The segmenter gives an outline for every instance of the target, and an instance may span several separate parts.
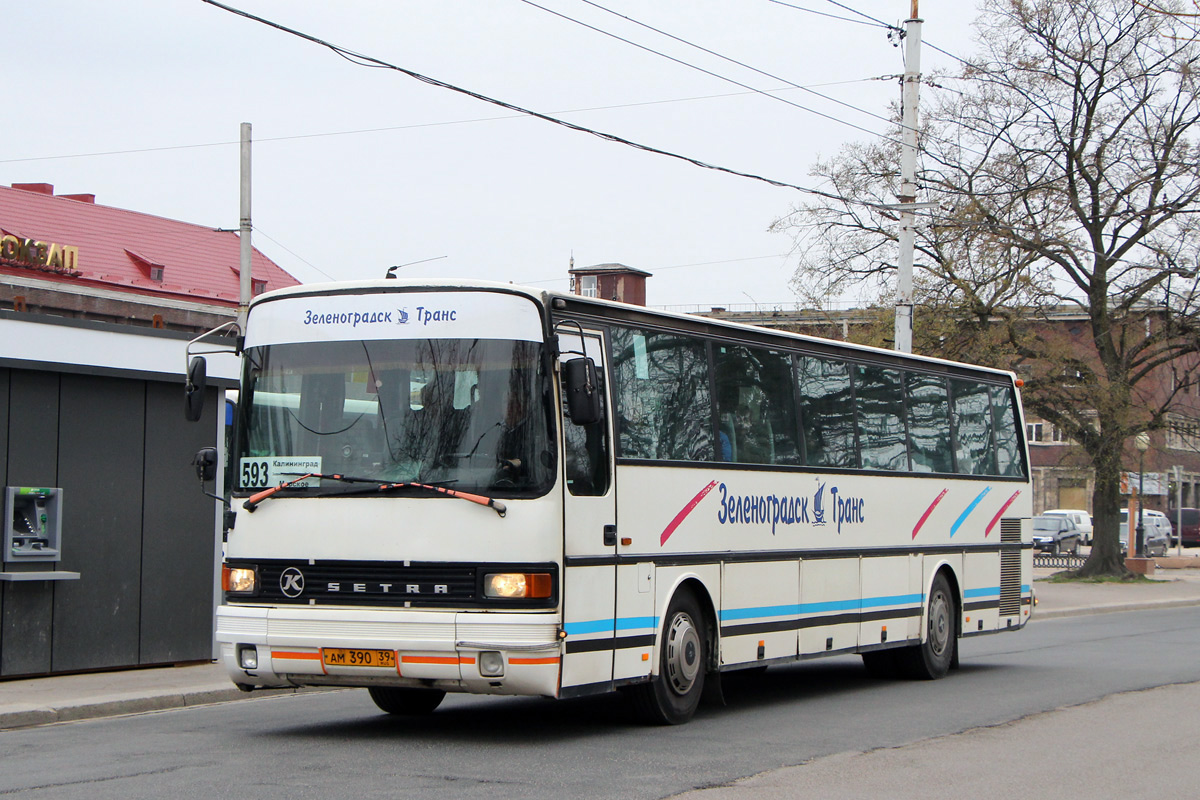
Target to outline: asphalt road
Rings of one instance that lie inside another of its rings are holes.
[[[962,668],[940,682],[880,682],[867,677],[858,658],[837,658],[769,669],[765,674],[727,681],[727,707],[703,708],[690,724],[670,729],[633,724],[619,695],[564,702],[451,696],[434,715],[413,722],[380,714],[362,690],[293,695],[172,711],[0,732],[0,792],[1,796],[138,800],[168,796],[226,798],[498,798],[660,798],[827,756],[902,746],[983,726],[999,726],[1034,714],[1139,689],[1200,681],[1200,616],[1193,607],[1036,621],[1022,632],[966,640],[962,648]],[[1026,763],[1057,763],[1056,752],[1030,751],[1022,734],[994,744],[994,752],[1028,756]],[[1099,739],[1153,735],[1153,720],[1128,719],[1110,731],[1088,731]],[[1012,793],[1022,796],[1021,775],[1013,775]]]

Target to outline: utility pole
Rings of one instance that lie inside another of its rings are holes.
[[[240,222],[239,226],[240,254],[238,323],[243,335],[245,331],[249,305],[252,294],[251,191],[251,123],[241,123],[240,130]]]
[[[895,316],[894,346],[897,351],[908,353],[912,352],[913,308],[913,267],[915,244],[916,174],[918,109],[920,74],[921,21],[918,17],[918,0],[911,0],[911,14],[905,25],[905,70],[902,87],[902,129],[901,184],[898,208],[900,217],[898,276]]]

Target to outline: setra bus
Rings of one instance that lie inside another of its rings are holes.
[[[719,696],[721,673],[841,654],[859,654],[872,675],[939,678],[956,665],[961,638],[1022,628],[1031,614],[1031,492],[1017,382],[1010,373],[766,329],[504,284],[384,280],[292,287],[256,297],[239,345],[243,368],[226,479],[227,531],[216,635],[227,674],[242,689],[301,686],[366,687],[379,708],[394,714],[430,713],[448,692],[571,697],[623,689],[642,718],[657,723],[685,723],[704,694]],[[195,357],[188,390],[203,389],[203,358]]]

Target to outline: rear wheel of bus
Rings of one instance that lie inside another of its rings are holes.
[[[437,708],[445,697],[446,691],[434,689],[383,687],[371,687],[367,690],[375,704],[382,710],[390,714],[410,716],[429,714]]]
[[[651,682],[631,687],[630,694],[636,714],[642,721],[654,724],[681,724],[691,719],[699,704],[704,687],[709,641],[705,617],[695,596],[690,590],[682,589],[675,595],[667,611],[661,636],[659,673]]]
[[[926,616],[926,631],[921,644],[906,648],[896,653],[898,665],[906,676],[916,679],[932,680],[944,677],[956,659],[958,632],[957,626],[958,608],[948,580],[944,574],[938,573],[931,586]]]

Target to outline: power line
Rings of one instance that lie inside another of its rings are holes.
[[[255,144],[340,136],[376,133],[527,118],[527,114],[510,114],[496,116],[391,126],[256,138]],[[120,150],[0,159],[0,164],[149,153],[189,149],[238,145],[238,140],[160,146]],[[728,98],[752,95],[758,92],[747,91],[658,100],[561,110],[549,112],[555,114],[573,114],[666,104]],[[813,88],[893,79],[894,75],[812,84]],[[792,86],[766,91],[775,92],[792,91]]]
[[[612,15],[616,16],[671,39],[764,76],[784,83],[791,87],[804,91],[828,101],[882,121],[888,124],[892,124],[892,120],[865,109],[853,105],[800,85],[783,78],[722,54],[670,33],[600,5],[592,0],[580,0],[586,4]]]
[[[596,32],[689,68],[718,79],[755,92],[831,121],[842,124],[873,136],[877,136],[889,141],[894,141],[885,135],[831,115],[765,92],[749,85],[646,46],[620,36],[529,0],[520,0],[520,2]],[[691,46],[730,61],[732,60],[706,49],[677,38],[656,29],[650,28],[657,32],[675,39]],[[623,15],[608,11],[640,25],[644,24]],[[796,86],[785,80],[773,76],[769,76],[775,79]],[[605,11],[609,10],[599,6],[595,6]],[[890,120],[879,117],[890,124]],[[742,64],[740,65],[751,69],[755,69]],[[647,24],[643,27],[651,28]]]
[[[576,124],[542,113],[534,111],[445,82],[376,58],[355,52],[305,33],[213,0],[203,1],[226,11],[324,47],[352,63],[372,68],[393,70],[427,84],[452,91],[493,105],[540,119],[578,132],[587,133],[604,140],[628,146],[643,151],[676,159],[699,167],[759,181],[781,188],[788,188],[842,202],[864,205],[868,204],[809,188],[704,162],[698,159],[646,145],[608,133]]]
[[[778,0],[768,0],[770,2],[797,10],[820,16],[850,23],[873,27],[877,27],[881,26],[888,29],[894,29],[894,27],[885,23],[868,22],[819,11],[809,8],[796,5]]]
[[[826,0],[831,4],[864,18],[880,26],[895,30],[901,30],[894,26],[870,16],[862,12],[834,0]]]

